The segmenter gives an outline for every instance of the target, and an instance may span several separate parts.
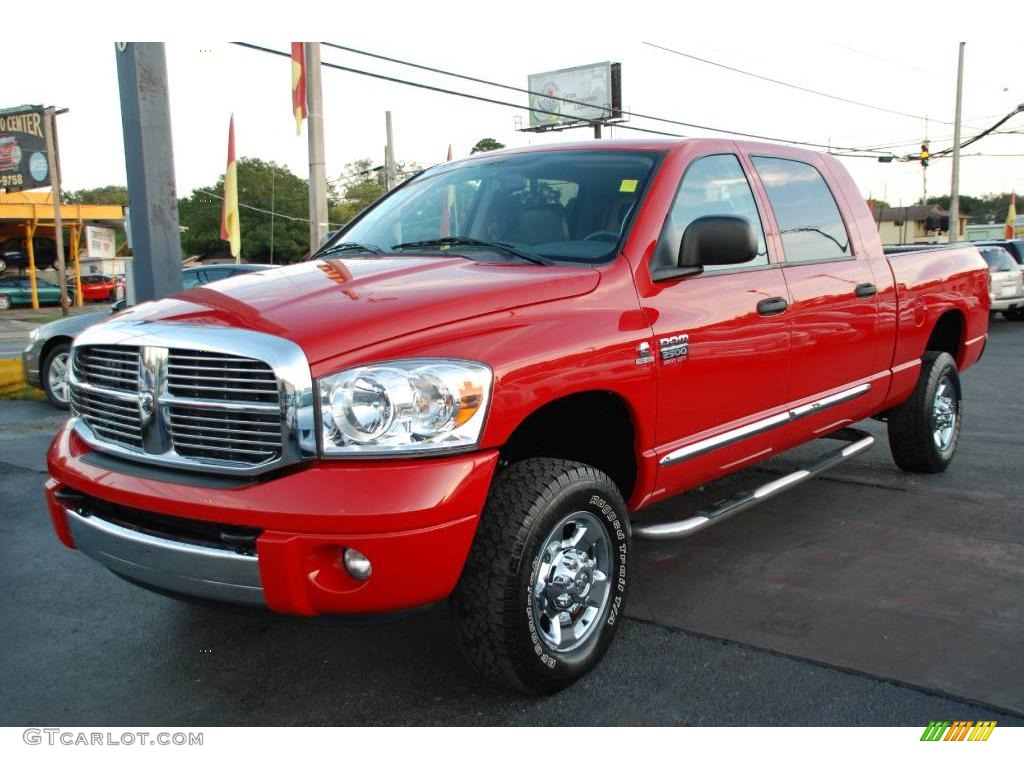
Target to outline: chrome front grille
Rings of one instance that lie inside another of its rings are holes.
[[[148,463],[229,474],[252,474],[315,456],[315,436],[312,406],[312,382],[304,355],[294,342],[250,331],[176,324],[122,323],[113,322],[87,329],[74,344],[71,383],[71,402],[77,429],[96,448]]]

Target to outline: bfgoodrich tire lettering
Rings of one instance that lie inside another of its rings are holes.
[[[920,473],[936,473],[944,471],[951,462],[957,449],[963,418],[962,392],[955,360],[946,352],[927,352],[922,358],[922,366],[918,382],[910,398],[890,412],[888,420],[888,434],[891,451],[896,464],[905,471]]]
[[[629,577],[630,535],[625,504],[617,487],[605,473],[583,464],[550,458],[531,458],[504,469],[495,479],[465,568],[450,602],[458,644],[471,667],[490,680],[528,693],[550,693],[564,688],[592,669],[606,652],[623,617]],[[538,586],[546,578],[553,593],[557,584],[568,584],[566,601],[576,601],[566,613],[568,627],[579,634],[560,643],[553,642],[550,623],[538,608]],[[580,622],[591,599],[601,607],[589,623]],[[597,566],[588,571],[587,564],[598,563],[606,580],[596,577]],[[576,527],[595,525],[601,529],[580,533]],[[607,545],[608,559],[601,558],[601,542]],[[597,590],[605,590],[606,599],[598,599]],[[571,546],[578,535],[578,549]],[[562,569],[551,568],[561,562]]]

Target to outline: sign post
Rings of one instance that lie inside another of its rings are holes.
[[[55,161],[55,112],[52,107],[45,110],[46,144],[48,161],[51,172],[51,194],[53,198],[54,212],[54,223],[56,250],[56,258],[62,316],[68,316],[68,303],[63,244],[63,228],[61,206],[60,174],[58,165]]]

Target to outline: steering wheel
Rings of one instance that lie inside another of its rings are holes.
[[[617,242],[621,234],[617,231],[603,230],[593,232],[584,237],[584,241],[594,241],[601,240],[609,242]]]

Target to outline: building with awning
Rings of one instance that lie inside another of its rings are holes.
[[[60,206],[61,225],[69,269],[68,275],[73,278],[75,286],[75,300],[80,306],[82,293],[80,281],[82,274],[124,274],[127,260],[124,253],[118,254],[113,233],[118,229],[124,229],[124,209],[119,205],[65,203]],[[30,265],[24,269],[34,284],[36,277],[36,268],[35,249],[37,238],[55,240],[56,228],[54,199],[51,192],[28,191],[4,192],[0,189],[0,242],[19,237],[30,257]]]

